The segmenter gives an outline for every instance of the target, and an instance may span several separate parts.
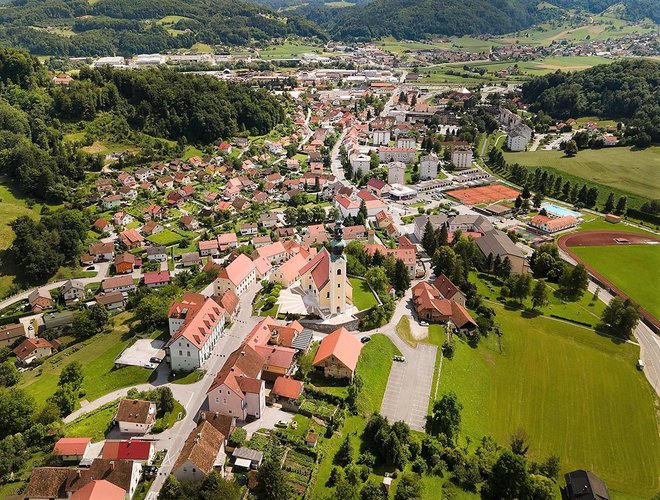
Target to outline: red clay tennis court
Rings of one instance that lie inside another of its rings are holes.
[[[519,192],[509,187],[499,184],[490,185],[464,189],[448,191],[447,194],[457,199],[462,203],[466,205],[475,205],[485,203],[489,203],[504,200],[514,199],[518,196]]]

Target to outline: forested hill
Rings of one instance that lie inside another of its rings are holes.
[[[522,89],[524,101],[530,104],[530,111],[543,111],[558,119],[576,118],[582,116],[593,116],[620,120],[636,130],[629,133],[647,134],[652,142],[660,142],[660,62],[643,59],[627,59],[607,65],[601,65],[579,72],[559,72],[536,77],[524,84]],[[640,144],[649,142],[643,139]]]
[[[94,124],[97,135],[112,134],[126,138],[136,134],[186,143],[205,145],[246,131],[255,135],[265,134],[285,119],[284,110],[276,98],[262,90],[255,90],[246,85],[225,82],[206,76],[177,73],[171,70],[154,69],[141,71],[125,71],[108,69],[82,69],[79,77],[67,87],[52,85],[44,66],[35,58],[22,51],[0,48],[0,174],[9,176],[28,197],[55,202],[66,200],[78,182],[83,179],[85,170],[99,169],[103,160],[85,153],[74,143],[64,141],[64,133],[77,130],[88,124]]]
[[[189,48],[195,43],[241,45],[249,42],[293,35],[324,38],[324,33],[311,22],[294,16],[285,17],[263,6],[234,0],[101,0],[92,4],[86,0],[15,0],[11,5],[0,9],[0,44],[22,48],[38,55],[86,56],[117,54],[122,55],[159,52],[179,48]],[[168,25],[163,25],[162,19],[172,15]]]
[[[306,11],[302,8],[296,11],[328,29],[333,37],[345,39],[369,39],[390,36],[400,39],[419,39],[434,35],[499,34],[515,31],[529,26],[543,17],[545,11],[537,8],[536,3],[529,0],[374,0],[365,6],[330,10],[326,8]]]

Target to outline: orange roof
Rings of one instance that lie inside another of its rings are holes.
[[[303,387],[303,382],[286,377],[281,376],[276,379],[273,387],[270,394],[272,394],[292,399],[297,399],[301,394]]]
[[[255,346],[255,349],[265,360],[265,364],[271,367],[277,367],[286,369],[288,371],[298,350],[292,348],[279,346],[267,345]]]
[[[321,290],[328,280],[329,279],[330,259],[330,254],[324,247],[319,253],[300,270],[300,274],[301,276],[311,270],[312,277],[318,290]]]
[[[56,442],[53,451],[53,455],[60,456],[71,456],[75,455],[82,456],[90,443],[92,438],[84,437],[82,438],[62,438]]]
[[[106,480],[92,480],[73,494],[70,498],[73,500],[94,500],[98,499],[109,500],[123,500],[125,497],[127,492],[123,489],[113,484]]]
[[[297,254],[280,266],[278,271],[286,281],[293,281],[299,274],[301,269],[307,264],[307,260],[303,254],[304,253],[297,253]]]
[[[343,326],[322,339],[313,362],[315,366],[332,355],[353,372],[355,370],[362,346],[359,340],[352,336]]]
[[[106,441],[103,447],[102,454],[102,459],[118,460],[148,460],[150,457],[152,448],[154,444],[153,441],[136,440],[132,439],[131,440],[113,441]]]
[[[235,285],[240,284],[254,269],[254,262],[249,257],[244,254],[240,254],[234,261],[219,272],[218,277],[227,279]]]
[[[170,340],[170,344],[182,337],[186,338],[190,343],[198,349],[201,349],[210,336],[213,330],[224,314],[223,308],[216,303],[213,299],[207,298],[196,313],[192,315],[188,314],[184,323]]]

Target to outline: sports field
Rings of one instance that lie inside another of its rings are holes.
[[[660,245],[614,245],[606,246],[572,247],[570,250],[606,277],[617,287],[626,293],[636,302],[647,310],[657,318],[660,318],[660,269]]]
[[[472,205],[484,203],[490,203],[503,200],[515,199],[520,192],[506,186],[499,184],[492,184],[492,185],[449,191],[446,194],[457,199],[466,205]]]
[[[510,433],[522,427],[530,437],[530,459],[540,459],[554,452],[561,457],[562,472],[581,468],[591,470],[605,480],[611,492],[624,492],[627,498],[650,498],[660,487],[660,442],[655,412],[656,397],[643,375],[634,368],[640,349],[630,344],[619,344],[588,329],[544,317],[524,318],[519,311],[506,311],[502,305],[493,305],[503,332],[501,354],[496,335],[492,335],[474,349],[459,340],[454,358],[444,360],[440,381],[440,392],[455,391],[464,406],[462,432],[475,440],[490,434],[502,445],[508,445]]]
[[[656,174],[660,169],[660,146],[655,146],[639,151],[634,151],[628,148],[617,147],[594,150],[589,149],[580,151],[575,157],[566,157],[562,151],[553,151],[541,150],[532,152],[504,153],[505,159],[508,163],[518,163],[525,166],[536,167],[549,167],[588,180],[651,199],[657,198],[657,194],[660,190],[660,176]]]

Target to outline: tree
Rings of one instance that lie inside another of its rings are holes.
[[[486,498],[505,499],[521,498],[526,489],[528,480],[526,468],[526,463],[524,457],[515,454],[508,450],[505,450],[496,461],[488,478]]]
[[[109,315],[107,310],[103,305],[96,303],[89,308],[89,317],[91,321],[95,324],[97,332],[99,332],[104,328],[107,323],[109,319]]]
[[[464,406],[459,402],[455,393],[451,391],[442,396],[440,399],[434,402],[431,416],[429,417],[430,421],[431,432],[435,434],[443,434],[449,439],[453,441],[457,436],[460,430],[461,420],[461,412]]]
[[[522,428],[518,428],[513,433],[510,438],[510,444],[511,450],[514,454],[524,456],[527,452],[529,448],[528,440],[528,436],[526,432]]]
[[[639,314],[636,307],[629,301],[624,301],[621,297],[615,296],[606,307],[602,314],[601,319],[604,323],[612,328],[617,334],[623,338],[627,338],[631,336],[639,320]]]
[[[533,205],[536,209],[540,208],[543,201],[544,197],[543,193],[540,191],[536,191],[533,198]]]
[[[588,286],[588,274],[585,267],[581,264],[577,264],[572,270],[564,272],[559,282],[560,288],[560,292],[567,297],[573,300],[579,299],[587,288]]]
[[[359,491],[358,486],[354,484],[347,481],[342,481],[337,484],[335,490],[334,497],[349,500],[359,500]]]
[[[259,500],[285,500],[291,497],[292,491],[285,473],[281,470],[279,462],[272,458],[263,463],[257,474],[257,485],[255,488],[254,493]]]
[[[539,472],[544,476],[556,482],[558,480],[561,468],[560,456],[555,455],[550,455],[545,461],[541,462],[538,466]]]
[[[507,255],[502,261],[499,267],[499,269],[497,275],[502,278],[506,278],[510,276],[512,268],[512,265],[509,257]]]
[[[411,473],[405,473],[401,478],[397,486],[395,495],[394,496],[394,500],[416,500],[422,498],[422,485],[419,476]]]
[[[618,199],[615,211],[618,214],[622,214],[624,213],[626,209],[627,198],[626,196],[622,196]]]
[[[402,295],[410,286],[410,279],[409,275],[408,270],[405,264],[402,259],[397,259],[394,270],[394,274],[392,284],[399,295]]]
[[[6,361],[0,364],[0,386],[5,387],[10,387],[15,385],[19,382],[20,378],[20,373],[12,361]]]
[[[178,500],[182,498],[182,494],[181,485],[177,478],[173,475],[169,475],[166,479],[160,492],[158,496],[158,500]]]
[[[380,484],[373,482],[369,482],[365,484],[360,492],[360,500],[386,500],[387,497],[384,492]]]
[[[527,493],[527,497],[535,500],[553,500],[555,497],[555,483],[548,478],[541,475],[530,474],[528,478],[528,483],[526,487],[528,491]]]
[[[60,387],[64,385],[68,384],[76,390],[80,389],[84,380],[84,376],[82,372],[82,365],[79,361],[74,361],[65,366],[65,367],[60,374],[58,384]]]
[[[71,333],[76,339],[81,340],[86,339],[97,333],[97,327],[95,322],[91,318],[89,310],[83,310],[75,313],[73,321],[71,325]]]
[[[440,276],[442,273],[449,277],[453,275],[457,265],[457,257],[454,251],[449,246],[444,246],[437,249],[432,259],[432,265],[436,276]]]
[[[0,441],[0,481],[5,482],[8,480],[12,473],[18,472],[25,462],[28,447],[22,435],[19,433],[17,434],[8,436]]]
[[[352,445],[350,440],[350,436],[346,436],[344,440],[340,446],[334,458],[335,463],[345,467],[353,462],[354,454]]]
[[[448,244],[448,226],[445,222],[436,232],[436,241],[437,247],[443,246],[447,246]]]
[[[33,398],[28,393],[21,389],[13,388],[0,388],[0,440],[4,437],[25,431],[32,423],[32,419],[35,409],[35,403]]]
[[[509,288],[511,297],[517,299],[522,304],[525,298],[529,296],[532,290],[532,277],[528,274],[513,275],[506,281]]]
[[[577,155],[578,151],[578,148],[576,143],[574,140],[570,140],[566,142],[564,151],[567,156],[571,157]]]
[[[547,305],[549,301],[549,294],[548,289],[544,281],[540,280],[535,283],[532,293],[532,301],[533,309],[539,309]]]
[[[514,207],[517,211],[518,210],[521,208],[523,201],[523,200],[520,194],[519,194],[516,198],[514,202]]]
[[[382,292],[386,290],[389,282],[386,272],[384,268],[380,266],[376,266],[368,269],[364,275],[365,279],[369,285],[373,288],[376,293]]]
[[[54,404],[59,408],[61,417],[69,414],[74,410],[78,400],[78,390],[69,384],[66,384],[59,387],[47,401]]]
[[[521,195],[523,199],[530,199],[531,195],[531,192],[527,184],[526,183],[523,187],[523,190]]]
[[[422,239],[422,246],[428,255],[432,257],[434,255],[437,245],[435,235],[435,231],[432,224],[430,220],[427,220],[424,231]]]

